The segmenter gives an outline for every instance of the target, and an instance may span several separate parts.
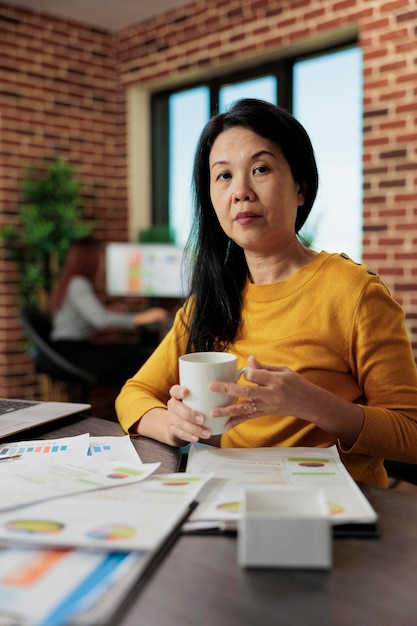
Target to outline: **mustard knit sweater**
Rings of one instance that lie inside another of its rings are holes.
[[[355,480],[386,487],[387,481],[382,459],[389,459],[417,463],[417,373],[409,340],[404,325],[404,312],[391,296],[381,279],[363,265],[355,263],[344,255],[321,252],[286,281],[264,285],[247,284],[243,296],[242,327],[229,351],[238,355],[238,367],[244,367],[250,354],[264,364],[284,365],[298,372],[314,383],[364,408],[365,420],[363,428],[355,444],[349,447],[311,423],[289,416],[270,415],[248,420],[223,435],[221,441],[221,447],[238,447],[303,446],[326,447],[337,444],[344,464]],[[154,353],[133,378],[126,382],[116,401],[116,408],[119,420],[126,433],[145,412],[155,407],[166,407],[170,387],[178,381],[178,357],[185,352],[186,336],[182,320],[184,313],[182,309],[177,315],[173,327]]]

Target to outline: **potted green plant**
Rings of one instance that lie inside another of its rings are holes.
[[[138,234],[138,242],[143,243],[174,243],[175,239],[172,231],[169,225],[165,224],[157,224],[149,227],[145,229],[140,230]]]
[[[89,234],[93,227],[81,220],[79,212],[80,208],[80,190],[72,169],[61,158],[47,163],[41,163],[27,169],[21,184],[22,203],[18,214],[19,222],[0,226],[0,237],[4,242],[9,256],[17,265],[19,272],[19,297],[21,306],[28,306],[42,309],[46,307],[51,288],[62,266],[70,242],[75,238]]]

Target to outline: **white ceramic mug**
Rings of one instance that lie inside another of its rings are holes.
[[[179,370],[180,384],[188,389],[189,393],[184,399],[183,403],[194,410],[202,413],[205,417],[204,425],[211,430],[212,435],[217,435],[224,432],[224,426],[230,417],[210,417],[210,411],[215,408],[228,405],[235,402],[236,397],[209,390],[209,384],[214,381],[237,382],[246,368],[237,369],[237,357],[232,354],[220,352],[197,352],[183,355],[179,359]]]

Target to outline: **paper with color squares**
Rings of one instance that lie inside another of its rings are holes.
[[[0,511],[8,510],[41,501],[88,491],[113,487],[120,485],[141,481],[158,468],[161,463],[143,464],[128,437],[100,438],[92,438],[88,436],[61,439],[49,441],[19,442],[13,449],[9,443],[11,452],[15,449],[19,451],[10,455],[12,459],[0,461]],[[7,456],[3,451],[3,458]]]

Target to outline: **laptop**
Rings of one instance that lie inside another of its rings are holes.
[[[0,398],[0,438],[11,436],[22,431],[54,421],[64,417],[79,413],[87,410],[91,408],[90,404],[68,402],[44,401],[35,401],[15,399],[6,399]]]

